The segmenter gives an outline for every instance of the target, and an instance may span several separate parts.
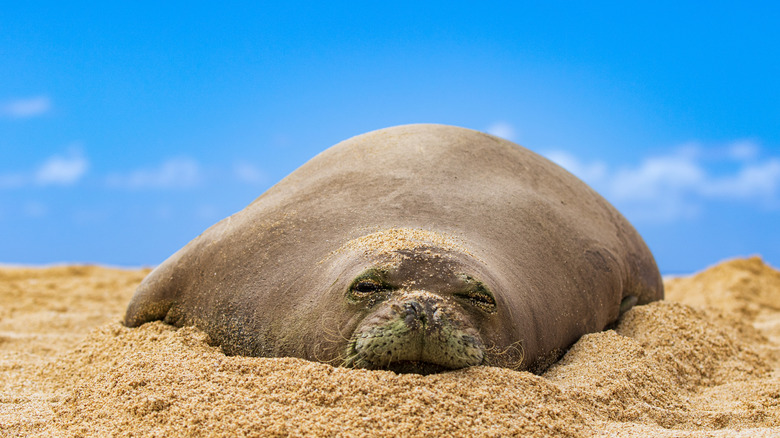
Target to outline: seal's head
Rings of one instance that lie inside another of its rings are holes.
[[[479,261],[459,244],[439,233],[433,233],[420,230],[394,229],[368,235],[353,241],[352,246],[362,247],[361,259],[370,263],[352,279],[344,294],[344,300],[353,310],[355,317],[349,322],[354,328],[344,353],[344,365],[357,368],[378,369],[425,374],[489,363],[488,355],[495,349],[495,340],[490,338],[491,326],[495,325],[502,304],[483,279]],[[519,363],[522,359],[521,355],[513,359]]]

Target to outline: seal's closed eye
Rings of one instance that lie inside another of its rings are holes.
[[[461,277],[465,284],[465,290],[454,293],[454,296],[468,300],[469,303],[483,311],[490,313],[495,313],[497,304],[495,298],[490,290],[480,281],[476,280],[470,276],[461,273]]]
[[[354,292],[362,294],[368,294],[374,292],[376,292],[381,289],[381,285],[378,284],[373,281],[369,280],[362,280],[357,283],[353,288]]]
[[[355,302],[367,299],[377,300],[379,294],[388,291],[391,287],[386,279],[386,272],[380,269],[374,268],[370,268],[356,277],[351,284],[348,290],[347,296],[349,300]]]

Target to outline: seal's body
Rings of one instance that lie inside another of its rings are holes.
[[[375,131],[344,141],[316,156],[241,211],[217,223],[165,261],[142,282],[126,311],[125,324],[132,327],[158,318],[177,326],[194,325],[202,329],[228,354],[259,356],[292,356],[350,366],[426,373],[483,364],[541,371],[582,335],[603,329],[634,303],[642,304],[663,298],[663,286],[654,259],[638,233],[612,206],[580,180],[546,159],[507,141],[467,129],[437,125],[409,125]]]

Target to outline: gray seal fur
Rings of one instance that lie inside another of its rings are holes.
[[[349,139],[325,150],[264,193],[243,210],[215,224],[161,264],[139,286],[128,307],[123,323],[132,327],[157,319],[178,326],[193,325],[203,329],[226,354],[273,357],[289,356],[355,367],[426,373],[483,364],[540,372],[584,334],[602,330],[633,304],[643,304],[664,298],[662,280],[650,250],[636,231],[616,209],[583,182],[545,158],[506,140],[468,129],[439,125],[406,125],[374,131]]]

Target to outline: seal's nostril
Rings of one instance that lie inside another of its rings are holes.
[[[427,320],[427,314],[424,307],[419,303],[415,301],[409,301],[403,305],[408,315],[417,320],[418,320],[424,324]]]
[[[415,301],[411,301],[404,304],[407,312],[412,314],[419,315],[423,313],[424,311],[421,305]]]

